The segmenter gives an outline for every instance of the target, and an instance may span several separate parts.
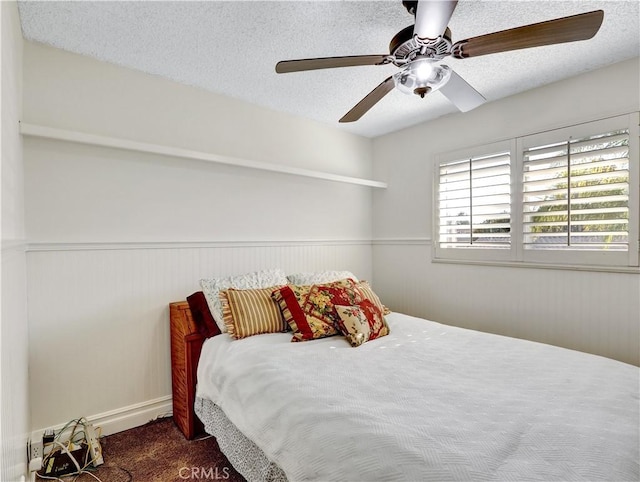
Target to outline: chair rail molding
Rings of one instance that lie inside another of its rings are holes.
[[[407,238],[375,238],[371,241],[373,245],[421,245],[428,246],[432,244],[432,239],[428,237],[409,237]]]
[[[54,251],[87,251],[169,249],[223,248],[297,247],[312,246],[341,246],[360,245],[369,246],[373,243],[371,239],[301,239],[297,240],[261,240],[221,241],[111,241],[85,242],[30,242],[25,245],[26,251],[31,252]]]

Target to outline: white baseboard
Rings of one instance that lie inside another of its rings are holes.
[[[109,435],[140,426],[154,419],[172,415],[172,396],[166,396],[94,415],[86,416],[87,420],[95,426],[102,428],[101,435],[104,436]],[[66,422],[56,426],[37,429],[31,432],[31,440],[35,442],[40,441],[45,430],[48,429],[58,430],[64,427]]]

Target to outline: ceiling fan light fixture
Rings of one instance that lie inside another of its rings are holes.
[[[434,66],[432,62],[424,60],[416,61],[416,66],[412,70],[416,76],[419,81],[425,81],[431,79],[434,74]]]
[[[424,93],[434,91],[445,85],[451,76],[451,71],[449,67],[445,65],[436,63],[431,59],[417,59],[408,64],[406,68],[399,72],[393,75],[394,85],[401,91],[406,94],[417,94],[423,97]]]

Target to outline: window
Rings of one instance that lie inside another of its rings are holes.
[[[633,114],[546,132],[439,156],[436,168],[436,240],[434,244],[434,258],[444,260],[494,261],[575,266],[638,266],[639,209],[638,204],[638,114]]]
[[[629,135],[628,129],[610,132],[581,139],[574,139],[548,146],[538,146],[528,149],[524,154],[523,195],[523,228],[525,249],[595,249],[628,250],[629,192]]]
[[[487,146],[485,154],[467,157],[462,157],[439,164],[439,189],[438,193],[439,209],[439,243],[442,248],[510,249],[511,243],[511,224],[510,220],[511,200],[511,155],[508,144]]]

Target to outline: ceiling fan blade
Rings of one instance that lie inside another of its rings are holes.
[[[457,4],[457,0],[419,0],[417,6],[415,18],[414,34],[423,39],[435,39],[442,35],[445,31],[455,8]]]
[[[346,114],[339,120],[340,123],[344,123],[357,121],[359,119],[378,102],[395,87],[393,76],[390,76],[368,94]]]
[[[276,73],[286,73],[312,70],[354,66],[377,65],[385,63],[388,55],[361,55],[359,56],[348,56],[291,60],[281,61],[276,64]]]
[[[438,90],[449,99],[460,111],[465,112],[469,111],[477,107],[486,102],[486,99],[461,77],[455,72],[451,70],[451,75],[447,83]]]
[[[569,42],[589,39],[595,35],[601,26],[604,14],[602,10],[590,12],[505,30],[460,41],[453,46],[452,50],[454,58],[466,58],[507,51]]]

